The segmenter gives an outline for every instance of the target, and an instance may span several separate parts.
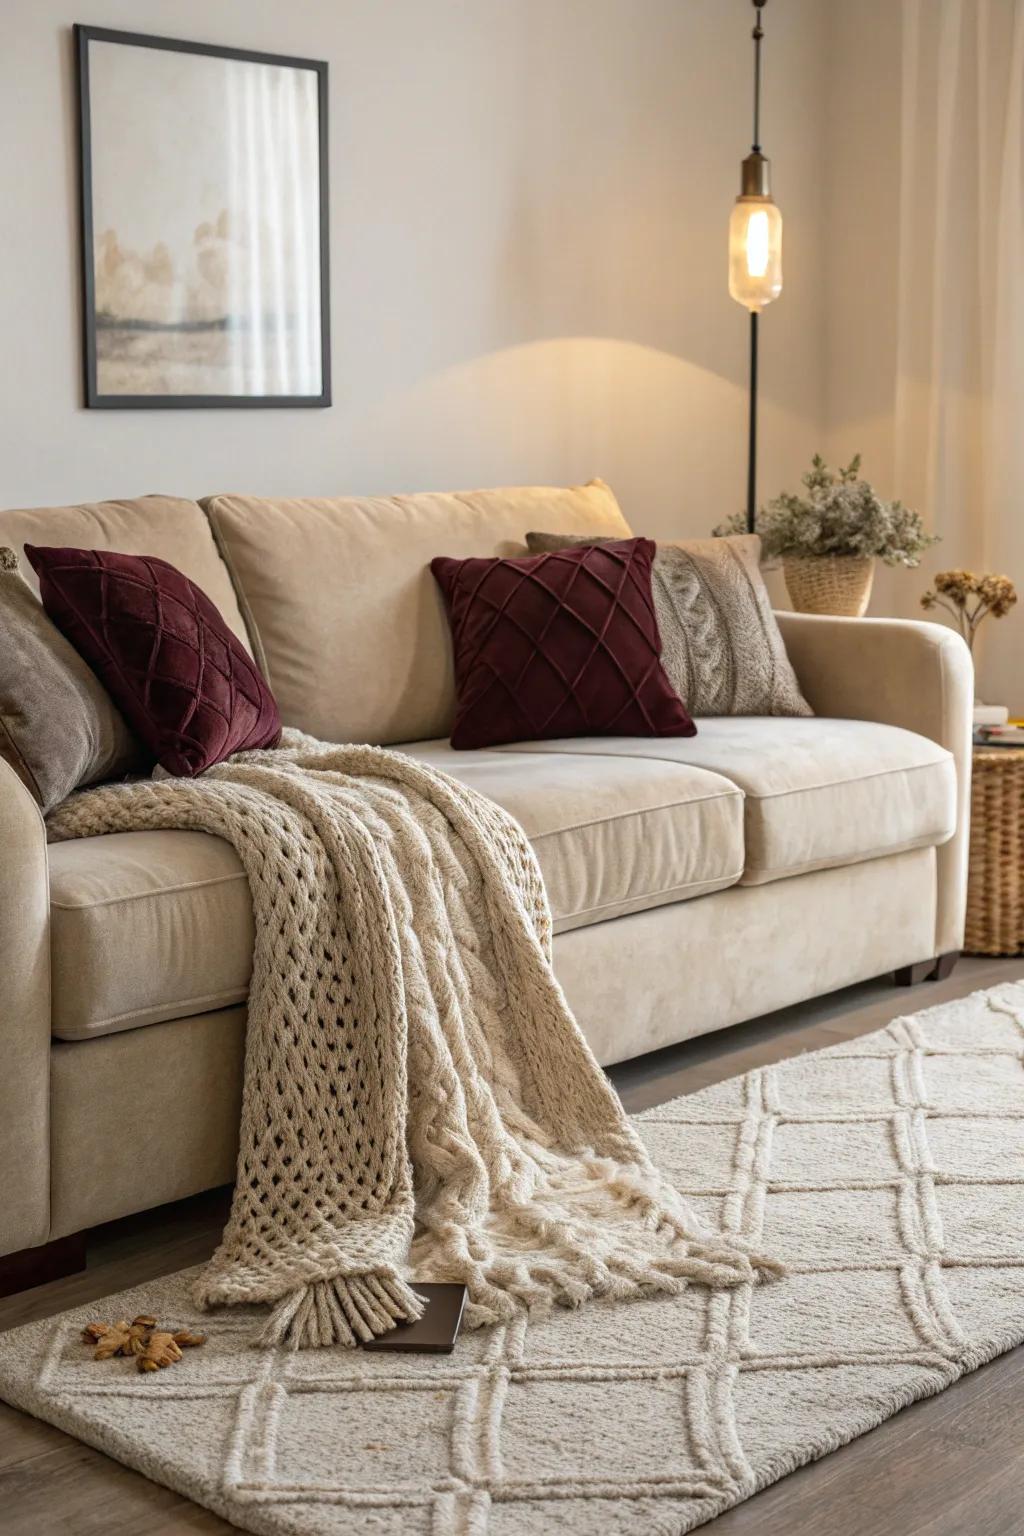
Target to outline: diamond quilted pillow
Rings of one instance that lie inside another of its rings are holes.
[[[651,570],[656,544],[643,538],[583,546],[526,558],[435,558],[430,567],[444,595],[453,641],[457,703],[451,743],[454,748],[471,749],[517,741],[597,736],[692,736],[697,729],[662,669],[660,639],[652,601]]]
[[[107,551],[25,545],[25,552],[40,580],[40,592],[46,612],[102,682],[124,716],[161,765],[172,774],[191,778],[237,751],[276,745],[282,727],[275,700],[252,658],[225,623],[216,607],[192,581],[163,559]]]

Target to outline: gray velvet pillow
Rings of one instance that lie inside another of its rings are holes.
[[[96,676],[51,621],[36,596],[20,574],[15,551],[0,546],[0,758],[10,764],[39,803],[44,815],[80,786],[147,770],[151,764]]]
[[[652,570],[652,592],[662,644],[662,663],[669,680],[693,716],[749,715],[810,716],[813,712],[800,691],[760,571],[760,540],[755,534],[658,544]],[[543,533],[527,533],[526,540],[530,553],[543,553],[601,539]]]

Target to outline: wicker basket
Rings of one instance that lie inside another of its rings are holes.
[[[873,584],[874,562],[871,557],[840,556],[807,557],[787,555],[782,558],[785,579],[791,602],[797,612],[859,617],[867,610]]]
[[[1024,949],[1024,750],[1000,748],[975,751],[973,758],[972,799],[965,951],[980,955],[1016,955]]]

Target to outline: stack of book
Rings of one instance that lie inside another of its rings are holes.
[[[974,732],[974,741],[976,745],[987,747],[1007,747],[1024,748],[1024,719],[1008,719],[1004,724],[976,725]]]

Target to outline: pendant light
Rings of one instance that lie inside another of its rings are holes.
[[[748,531],[754,532],[756,522],[756,473],[758,357],[758,325],[760,312],[782,292],[782,217],[770,194],[770,161],[762,154],[760,135],[762,15],[766,0],[752,0],[755,11],[754,58],[753,141],[750,154],[741,162],[741,190],[732,211],[729,229],[729,289],[731,297],[750,312],[750,383],[747,516]]]

